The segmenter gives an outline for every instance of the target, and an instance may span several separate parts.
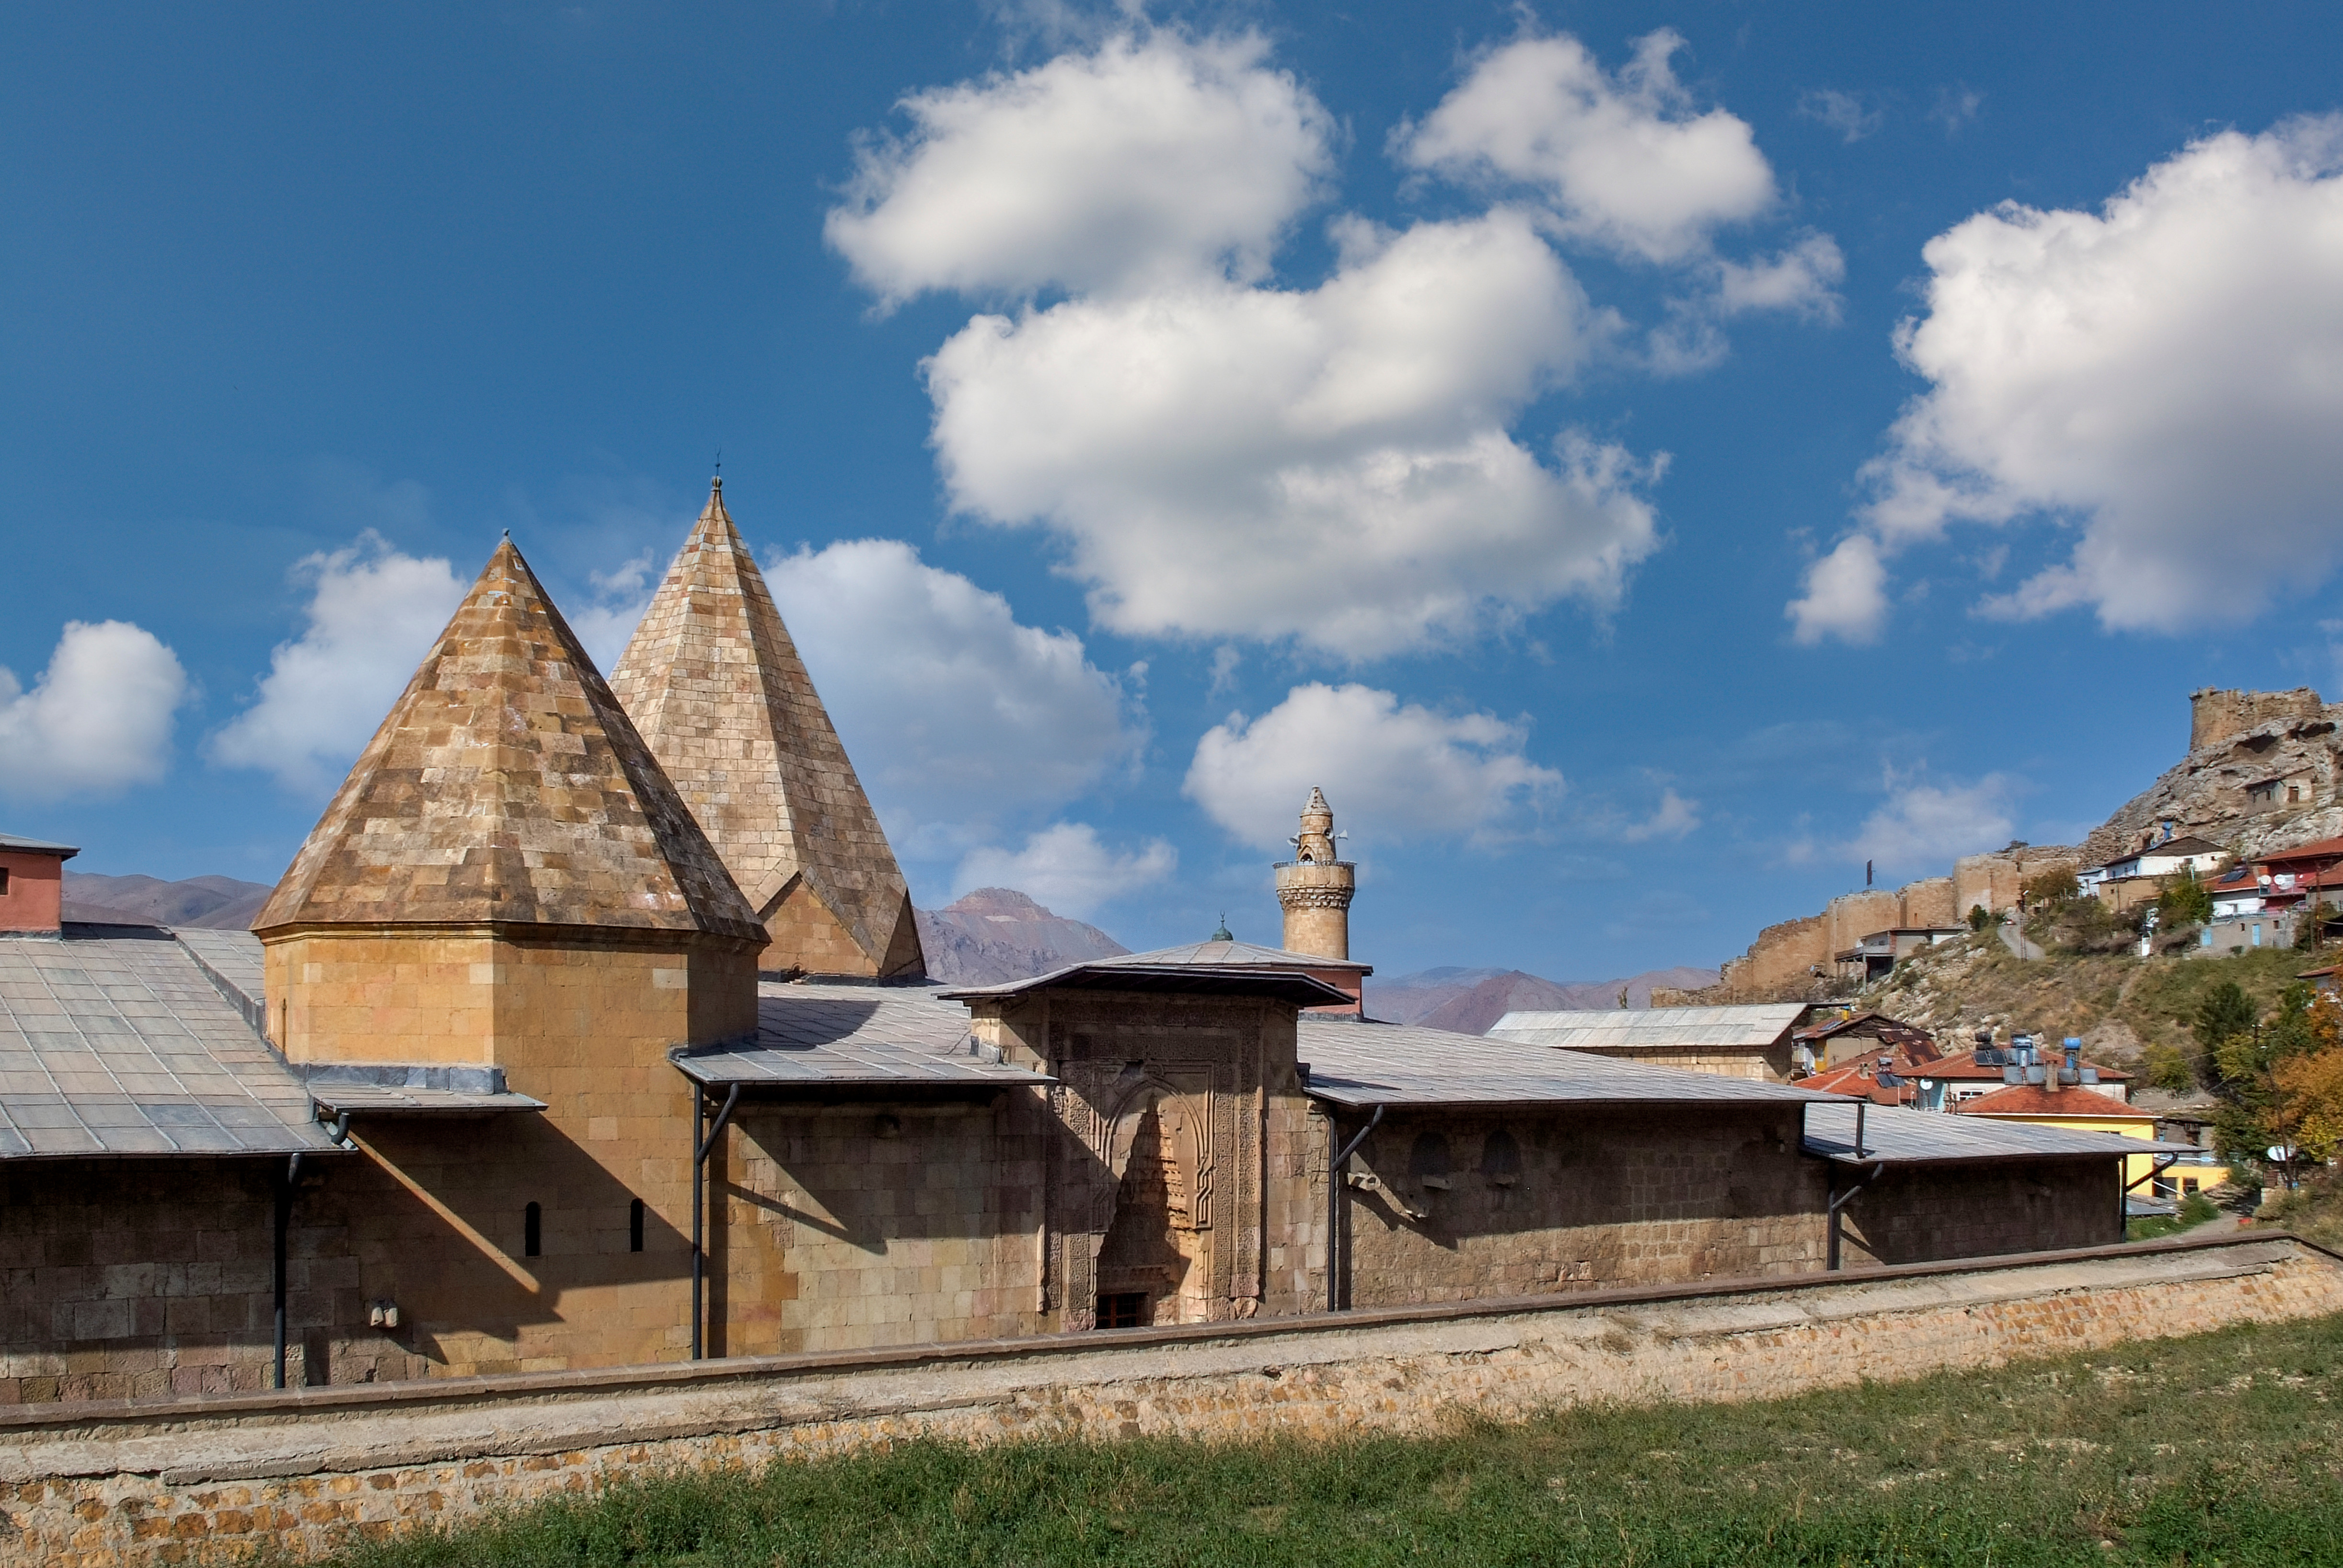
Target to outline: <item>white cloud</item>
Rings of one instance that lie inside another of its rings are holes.
[[[2012,838],[2014,781],[2003,774],[1992,774],[1966,786],[1940,786],[1911,782],[1891,772],[1886,779],[1890,798],[1870,814],[1845,850],[1849,859],[1875,860],[1882,869],[1945,874],[1957,856],[1999,848]]]
[[[868,538],[782,558],[767,568],[772,592],[865,787],[906,854],[955,853],[990,836],[1001,819],[1061,806],[1131,755],[1145,737],[1120,681],[1089,663],[1078,636],[1017,624],[1008,601],[957,574],[924,565],[910,545]]]
[[[1813,318],[1835,322],[1841,303],[1834,290],[1845,276],[1845,260],[1834,239],[1825,234],[1807,234],[1778,255],[1744,265],[1722,260],[1717,265],[1717,302],[1721,312],[1730,315],[1754,310],[1785,310]]]
[[[1246,842],[1271,848],[1284,845],[1312,786],[1324,788],[1340,826],[1380,844],[1417,838],[1502,838],[1522,811],[1560,795],[1564,776],[1525,759],[1526,727],[1486,713],[1443,714],[1363,685],[1312,683],[1293,688],[1280,705],[1254,719],[1236,713],[1201,738],[1182,790],[1229,832]]]
[[[1177,867],[1177,849],[1161,839],[1151,839],[1135,851],[1115,851],[1101,842],[1094,828],[1081,823],[1059,823],[1030,835],[1020,849],[981,847],[966,855],[954,879],[955,896],[977,887],[1000,886],[1024,892],[1054,913],[1081,918],[1105,904],[1167,879]]]
[[[1877,544],[1868,536],[1858,534],[1843,538],[1832,550],[1811,563],[1805,577],[1805,596],[1791,602],[1785,612],[1794,622],[1794,640],[1810,647],[1831,636],[1865,643],[1875,638],[1886,615],[1885,572]]]
[[[649,605],[655,589],[653,554],[648,548],[609,572],[588,571],[594,598],[565,617],[598,670],[607,676],[619,658]]]
[[[313,793],[332,788],[379,725],[461,600],[466,588],[445,558],[407,557],[369,528],[351,547],[307,556],[293,570],[294,580],[312,586],[304,634],[273,650],[270,672],[259,679],[256,701],[211,738],[206,751],[220,765],[266,769],[289,789]]]
[[[1802,116],[1813,119],[1841,135],[1845,144],[1852,145],[1875,131],[1884,121],[1884,113],[1864,95],[1835,89],[1815,89],[1801,95],[1796,110]]]
[[[27,691],[12,670],[0,667],[0,794],[31,799],[113,792],[133,784],[156,782],[167,770],[175,711],[188,696],[188,679],[172,649],[132,622],[67,622],[46,667]]]
[[[2259,136],[2227,132],[2188,146],[2093,213],[2006,206],[1966,220],[1927,244],[1927,313],[1899,332],[1899,354],[1932,384],[1897,419],[1886,452],[1865,470],[1874,490],[1859,535],[1839,549],[1878,558],[1965,521],[1998,525],[2041,516],[2080,528],[2070,556],[1981,607],[1987,614],[2023,618],[2087,605],[2107,628],[2164,630],[2239,623],[2282,592],[2316,587],[2343,551],[2343,116],[2290,121]],[[1861,639],[1876,633],[1881,599],[1869,613],[1822,619],[1818,630]]]
[[[1391,149],[1403,164],[1472,184],[1533,186],[1551,204],[1564,232],[1649,261],[1671,261],[1703,251],[1716,226],[1758,216],[1775,203],[1774,177],[1745,122],[1720,108],[1697,113],[1669,64],[1684,38],[1665,28],[1638,40],[1633,59],[1613,76],[1579,41],[1567,35],[1525,38],[1487,52],[1463,81],[1422,123],[1403,125],[1393,134]]]
[[[1394,238],[1350,223],[1343,266],[1315,290],[1256,289],[1209,279],[1130,301],[1072,300],[1018,317],[979,316],[927,363],[940,463],[955,507],[996,525],[1038,521],[1065,539],[1100,622],[1129,634],[1296,639],[1342,657],[1366,658],[1448,639],[1574,596],[1601,609],[1617,602],[1629,568],[1655,548],[1658,530],[1639,488],[1658,472],[1616,446],[1569,438],[1550,464],[1513,440],[1504,427],[1530,398],[1568,374],[1587,352],[1591,329],[1583,293],[1522,215],[1502,209],[1477,220],[1422,225]]]
[[[1619,836],[1626,842],[1644,842],[1657,839],[1682,839],[1702,825],[1696,804],[1682,798],[1673,788],[1663,789],[1661,799],[1651,817],[1642,821],[1630,824],[1620,831]]]
[[[1222,268],[1243,279],[1262,276],[1276,242],[1332,168],[1332,118],[1289,74],[1266,68],[1267,43],[1256,36],[1190,39],[1170,31],[1107,39],[1091,53],[1067,53],[1030,70],[913,94],[900,104],[914,129],[903,139],[865,139],[844,203],[829,215],[825,233],[865,286],[890,304],[927,290],[1022,294],[1056,283],[1078,291],[1120,291]]]

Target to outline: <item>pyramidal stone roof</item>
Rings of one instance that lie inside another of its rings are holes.
[[[724,505],[720,479],[612,674],[614,689],[774,939],[763,967],[895,976],[924,970],[906,880],[759,571]],[[814,941],[784,905],[808,892],[852,948]]]
[[[704,932],[759,939],[763,930],[694,818],[510,540],[501,544],[365,750],[260,914],[255,930],[307,924],[517,923]]]

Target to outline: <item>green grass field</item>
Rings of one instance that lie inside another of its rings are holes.
[[[1443,1433],[1321,1442],[1041,1444],[977,1450],[928,1443],[721,1479],[646,1479],[583,1503],[544,1505],[456,1533],[351,1550],[343,1568],[437,1568],[456,1564],[782,1568],[873,1564],[1374,1565],[1402,1563],[1610,1564],[2343,1564],[2343,1318],[2127,1347],[2124,1351],[1745,1405],[1616,1408],[1569,1412],[1516,1426],[1461,1421]]]

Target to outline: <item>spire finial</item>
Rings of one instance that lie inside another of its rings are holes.
[[[1228,942],[1235,940],[1228,928],[1224,911],[1221,914],[1219,925],[1208,940],[1216,942]]]
[[[714,463],[714,476],[712,481],[712,491],[719,495],[722,487],[721,470],[721,450],[719,447],[716,452]]]

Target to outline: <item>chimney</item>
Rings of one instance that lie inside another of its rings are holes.
[[[62,864],[77,854],[78,849],[0,832],[0,936],[58,937],[61,933]]]

